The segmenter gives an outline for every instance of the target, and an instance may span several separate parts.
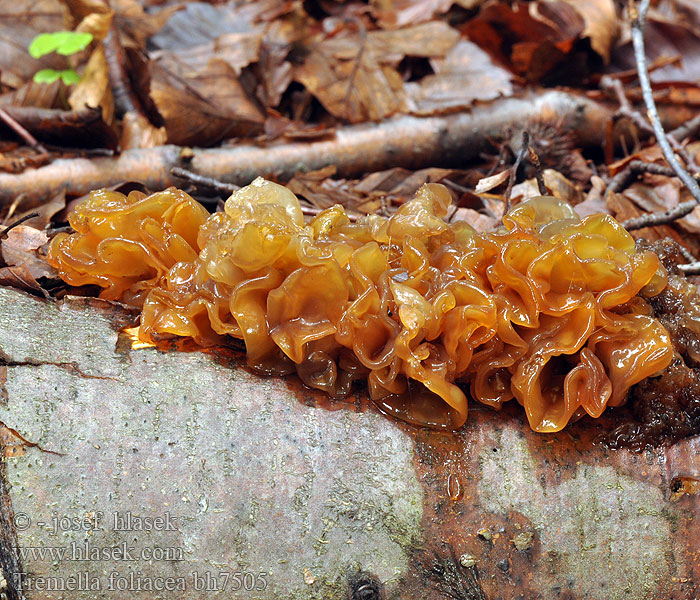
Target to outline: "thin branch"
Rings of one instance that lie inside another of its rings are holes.
[[[21,224],[31,219],[39,216],[39,212],[33,212],[22,217],[6,227],[0,232],[0,240],[5,239],[10,231]]]
[[[696,134],[700,129],[700,113],[697,116],[670,132],[669,135],[675,139],[681,141]]]
[[[505,208],[504,214],[509,212],[511,207],[511,197],[512,189],[516,179],[518,169],[529,148],[529,134],[527,131],[523,131],[522,138],[522,146],[510,171],[508,185],[505,192],[506,207]]]
[[[223,194],[229,195],[241,188],[234,184],[223,182],[219,180],[198,174],[180,167],[174,167],[170,169],[172,175],[190,182],[197,186],[209,188]]]
[[[700,275],[700,262],[697,261],[692,263],[686,264],[681,264],[677,267],[686,275]]]
[[[547,190],[544,179],[542,167],[540,162],[539,157],[532,146],[528,146],[529,159],[535,168],[536,174],[536,179],[539,193],[543,196],[547,195]]]
[[[634,176],[645,173],[670,177],[675,177],[676,173],[672,168],[654,163],[650,163],[638,160],[634,160],[629,163],[625,169],[617,173],[610,182],[605,193],[618,193],[624,189],[630,182]],[[696,179],[700,178],[700,175],[695,175]]]
[[[0,119],[3,121],[18,135],[31,147],[39,153],[43,155],[48,154],[46,148],[28,131],[15,119],[5,110],[0,106]]]
[[[632,37],[642,93],[647,110],[647,115],[652,125],[657,140],[668,163],[677,175],[690,191],[696,202],[700,203],[700,186],[681,165],[676,157],[663,128],[655,103],[646,64],[644,41],[644,27],[650,0],[641,0],[638,13],[634,0],[629,0],[629,7],[632,24]]]
[[[675,208],[663,212],[648,213],[638,217],[626,220],[622,223],[623,227],[629,231],[651,226],[670,224],[678,219],[682,218],[692,212],[697,205],[696,200],[692,200],[678,204]]]
[[[656,135],[656,130],[649,123],[639,111],[635,110],[628,99],[621,81],[610,76],[606,75],[601,78],[600,84],[602,88],[614,92],[620,106],[613,118],[624,117],[629,119],[636,125],[639,130],[651,135]],[[669,143],[675,152],[683,159],[687,166],[697,172],[698,168],[694,160],[676,138],[670,136],[666,136]],[[633,133],[636,142],[636,132]],[[651,98],[652,102],[654,102],[652,93]],[[621,142],[625,144],[624,137]],[[639,78],[641,82],[641,76]]]

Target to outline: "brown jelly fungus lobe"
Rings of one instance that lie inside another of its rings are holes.
[[[390,218],[372,214],[351,222],[341,206],[333,206],[306,223],[296,196],[284,187],[259,178],[227,199],[224,211],[211,215],[188,195],[172,188],[149,196],[100,190],[76,207],[69,220],[76,233],[56,235],[50,246],[49,261],[71,285],[95,284],[103,288],[101,296],[143,308],[139,337],[150,342],[174,336],[189,336],[202,346],[221,344],[230,336],[244,340],[250,367],[267,375],[297,372],[305,384],[339,398],[348,395],[355,380],[366,381],[372,399],[384,411],[416,424],[457,428],[467,419],[467,396],[496,408],[514,397],[523,407],[533,430],[553,433],[585,413],[597,418],[607,406],[620,405],[632,385],[668,366],[673,354],[668,332],[654,317],[647,300],[665,289],[667,275],[654,252],[635,250],[634,240],[610,215],[593,215],[580,220],[569,205],[552,197],[535,197],[517,205],[504,217],[501,229],[481,234],[465,223],[444,221],[452,197],[440,184],[426,184]]]

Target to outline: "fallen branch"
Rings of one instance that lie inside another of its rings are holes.
[[[640,84],[647,111],[647,116],[651,123],[658,143],[667,162],[691,193],[696,202],[700,203],[700,187],[693,177],[684,169],[677,159],[661,122],[654,99],[646,63],[646,59],[644,43],[644,28],[648,9],[650,4],[650,0],[641,0],[638,12],[634,0],[629,0],[630,17],[632,24],[632,37]]]
[[[20,194],[25,194],[21,209],[25,210],[42,203],[62,189],[70,196],[79,196],[97,188],[121,184],[126,181],[140,181],[150,189],[157,190],[178,183],[170,169],[179,167],[229,183],[245,185],[259,175],[286,181],[298,171],[313,170],[335,164],[339,176],[348,177],[398,166],[415,169],[431,166],[463,165],[491,146],[490,139],[499,139],[507,125],[525,127],[530,120],[538,119],[561,120],[563,128],[574,133],[578,144],[589,147],[602,145],[605,125],[614,112],[611,108],[582,96],[556,91],[549,91],[538,95],[504,99],[476,106],[471,111],[430,118],[403,116],[382,122],[339,128],[332,139],[263,147],[249,145],[214,149],[186,149],[170,146],[125,151],[120,156],[89,159],[56,160],[52,164],[18,174],[0,174],[0,204],[9,203]]]

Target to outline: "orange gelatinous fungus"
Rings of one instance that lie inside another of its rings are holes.
[[[531,427],[537,432],[555,432],[584,413],[598,418],[606,406],[621,404],[630,386],[668,366],[673,353],[669,337],[638,292],[651,296],[665,288],[666,276],[655,253],[635,250],[634,240],[613,218],[603,214],[580,219],[568,204],[551,197],[537,197],[518,204],[503,218],[504,226],[492,233],[478,233],[465,223],[444,222],[451,196],[441,184],[426,184],[389,219],[374,214],[351,222],[341,207],[333,206],[306,223],[296,197],[286,188],[259,178],[227,199],[224,211],[210,216],[188,195],[173,189],[149,196],[102,191],[93,193],[69,218],[76,234],[55,236],[48,258],[70,285],[96,284],[104,288],[102,296],[144,306],[138,335],[147,342],[170,336],[189,336],[202,345],[219,344],[231,336],[245,341],[249,366],[266,374],[297,372],[306,384],[339,398],[348,394],[355,379],[367,380],[370,396],[381,409],[416,424],[457,428],[467,418],[467,396],[497,408],[514,397],[524,408]]]

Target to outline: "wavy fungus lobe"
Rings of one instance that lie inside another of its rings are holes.
[[[634,240],[610,215],[592,215],[580,221],[569,205],[550,197],[533,198],[516,206],[504,218],[504,226],[493,233],[478,233],[465,223],[443,221],[451,200],[445,187],[427,183],[389,219],[372,214],[352,223],[340,206],[331,207],[306,223],[295,195],[284,187],[259,178],[227,199],[225,211],[211,215],[188,195],[173,188],[150,196],[98,190],[69,216],[76,233],[53,238],[48,257],[66,282],[75,285],[96,284],[104,288],[101,296],[143,307],[139,336],[153,342],[168,336],[189,336],[202,345],[221,344],[229,335],[245,341],[249,366],[268,375],[297,371],[304,383],[336,397],[347,396],[355,379],[366,380],[372,398],[382,410],[414,423],[459,428],[467,418],[467,395],[496,408],[514,398],[523,406],[534,431],[554,432],[585,413],[595,417],[623,401],[630,386],[668,366],[673,354],[669,336],[639,292],[650,298],[666,286],[666,273],[653,252],[635,250]]]

